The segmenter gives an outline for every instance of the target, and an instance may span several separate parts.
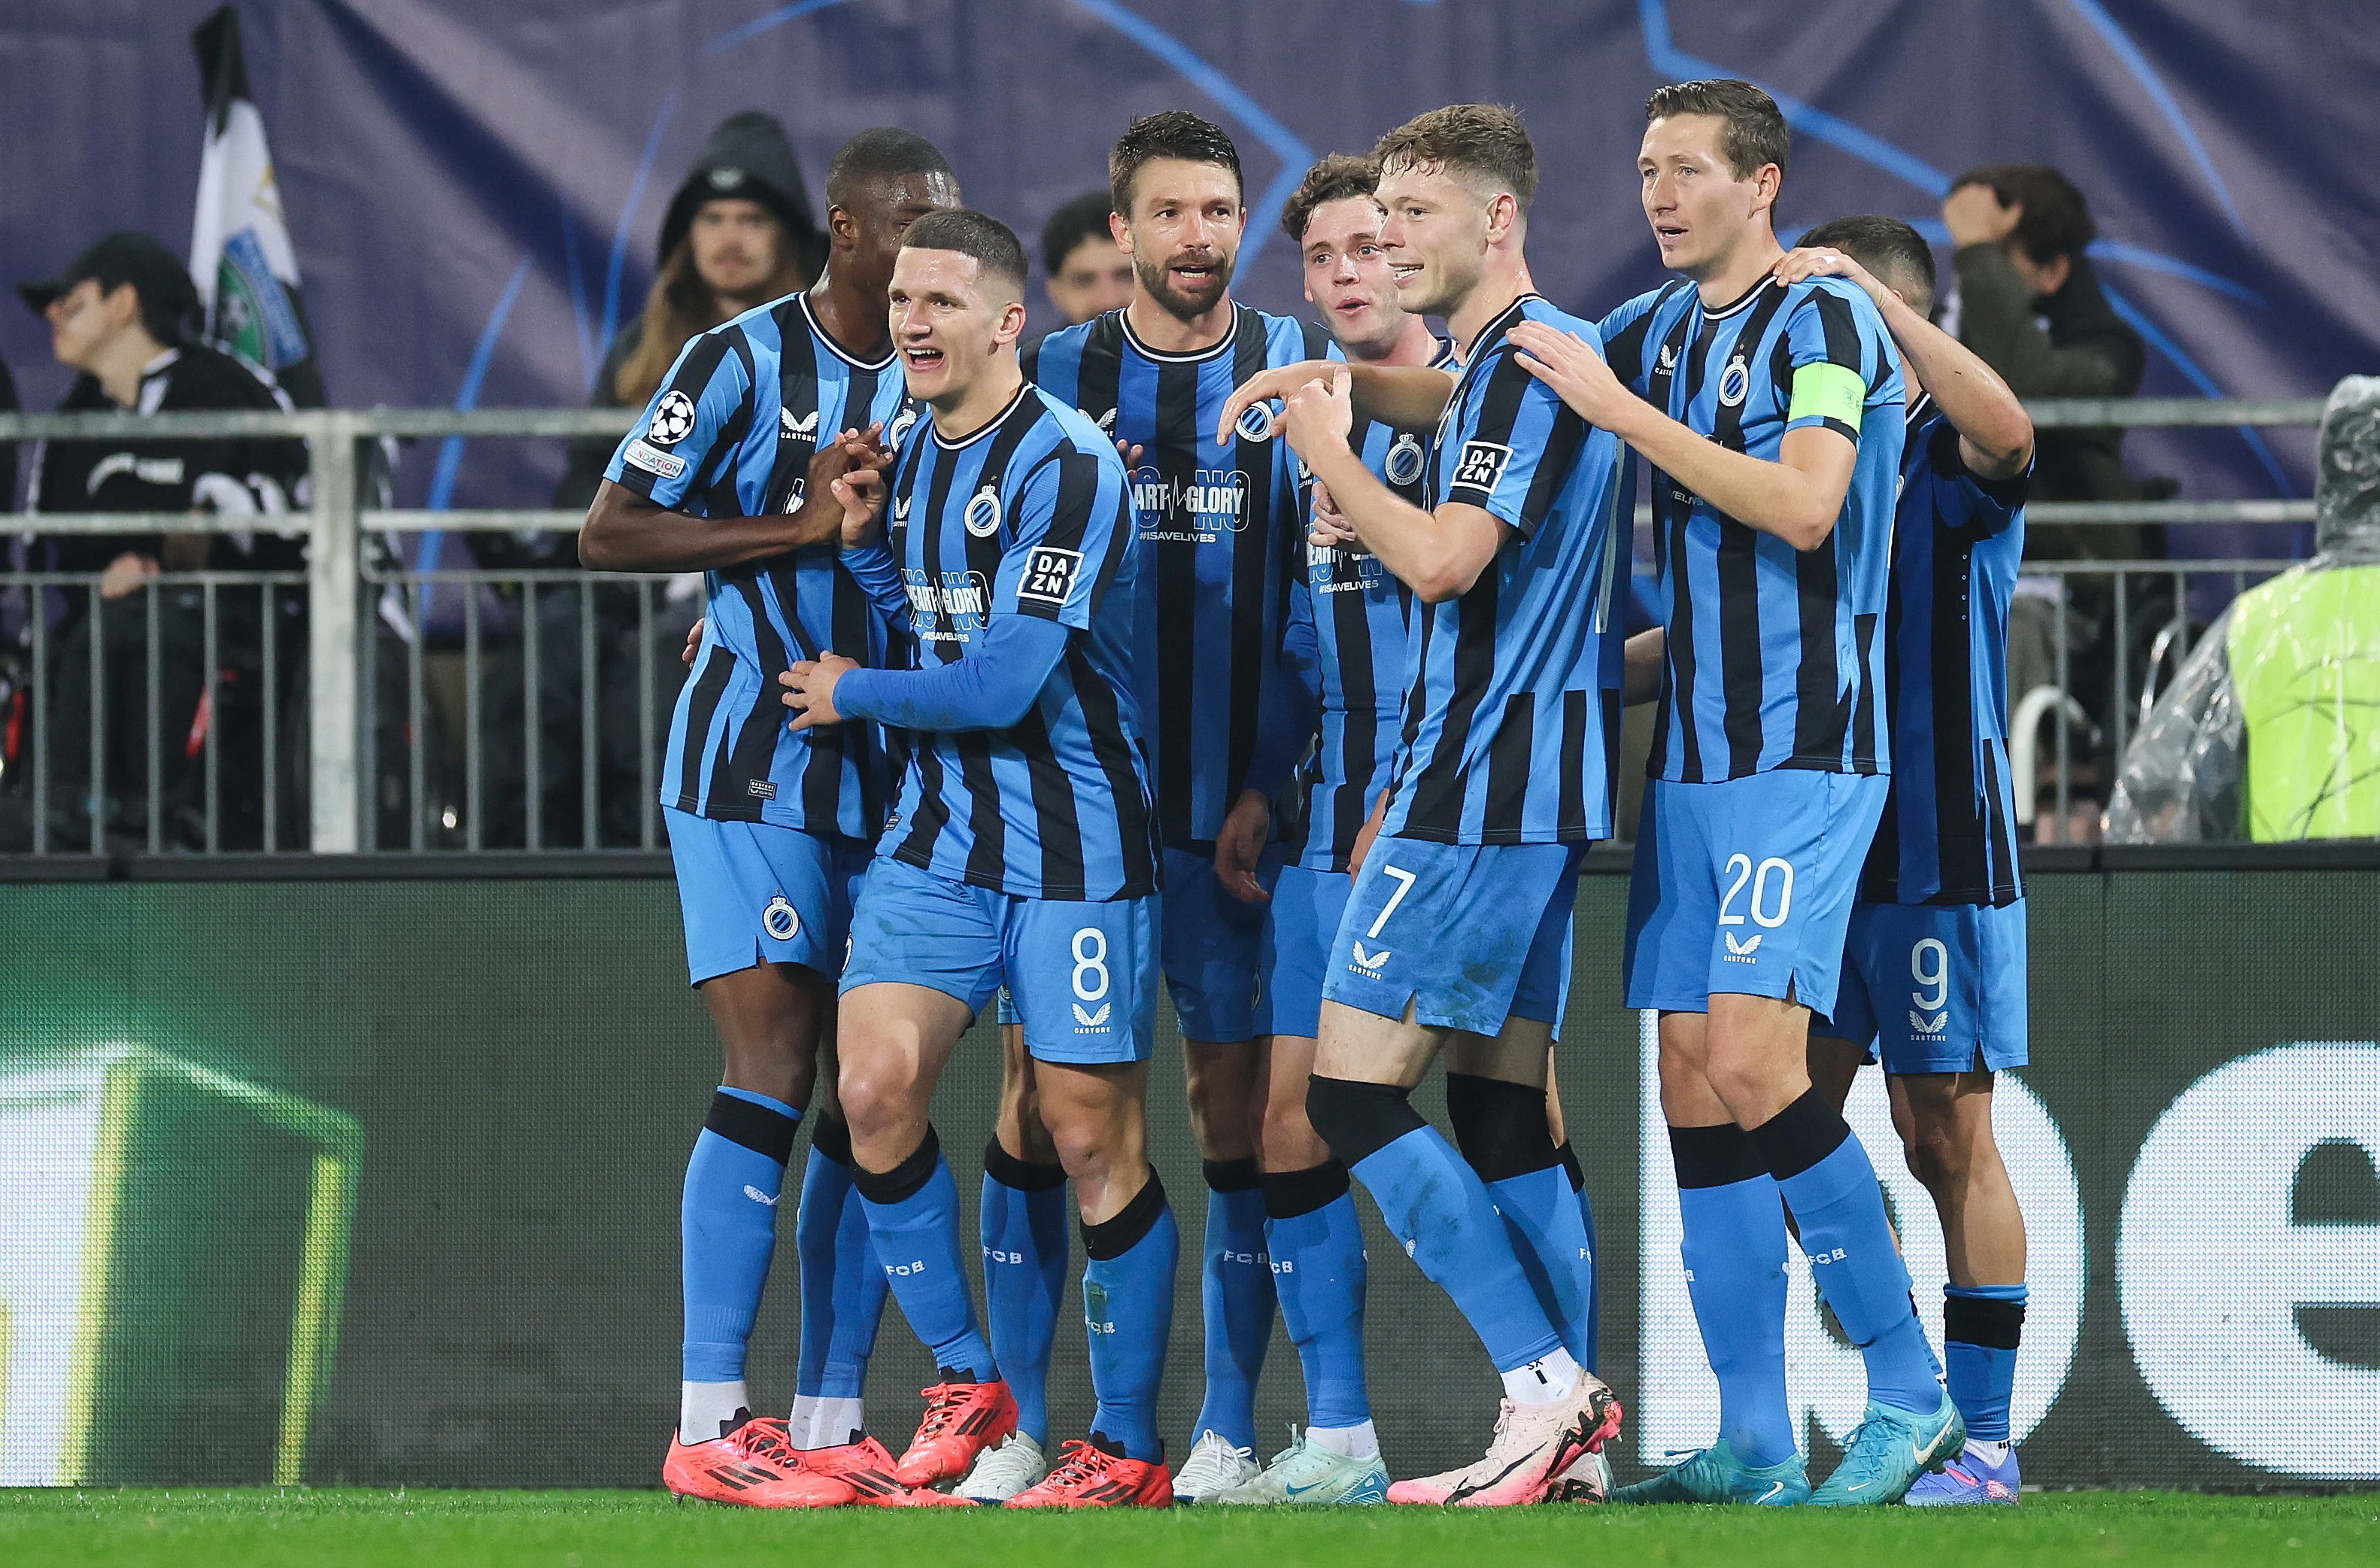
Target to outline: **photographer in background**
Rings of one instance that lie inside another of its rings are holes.
[[[2001,376],[2020,398],[2119,398],[2136,395],[2145,366],[2144,342],[2108,302],[2086,253],[2097,229],[2082,193],[2057,169],[2036,164],[1994,164],[1959,176],[1941,209],[1954,249],[1957,297],[1941,323]],[[2135,480],[2123,464],[2120,428],[2041,429],[2031,495],[2036,501],[2133,501],[2172,492],[2169,485]],[[2064,595],[2068,688],[2102,728],[2131,693],[2115,691],[2114,578],[2085,575],[2070,579]],[[2058,685],[2058,625],[2061,578],[2049,573],[2021,577],[2010,614],[2009,663],[2011,707],[2038,687]],[[2048,525],[2029,529],[2025,558],[2046,561],[2137,560],[2163,555],[2158,530],[2135,525]],[[2077,821],[2095,822],[2112,760],[2079,729],[2070,735]],[[2146,637],[2171,616],[2170,587],[2139,580],[2131,589],[2129,625],[2143,635],[2128,663],[2133,681],[2142,675]],[[2042,841],[2073,836],[2071,824],[2035,829]]]
[[[189,438],[65,440],[36,448],[27,504],[31,512],[226,513],[254,519],[240,531],[47,536],[34,541],[30,569],[97,576],[95,589],[44,595],[50,639],[46,760],[54,834],[73,845],[87,837],[91,754],[91,639],[101,639],[106,823],[112,832],[146,835],[152,763],[163,799],[167,840],[186,848],[204,843],[203,768],[207,745],[222,746],[223,836],[230,847],[261,843],[261,749],[251,735],[225,736],[227,723],[248,732],[261,724],[261,603],[255,590],[219,590],[216,641],[221,713],[200,710],[206,679],[204,590],[176,576],[209,570],[304,571],[303,537],[274,532],[276,517],[300,505],[307,452],[297,440]],[[49,322],[57,361],[79,373],[58,411],[159,412],[287,409],[288,401],[266,371],[198,341],[199,296],[181,261],[151,236],[119,231],[92,244],[54,278],[19,285],[18,295]],[[303,653],[303,587],[274,593],[284,656]],[[150,756],[151,595],[142,589],[165,577],[153,595],[159,754]],[[20,808],[6,838],[29,840]]]

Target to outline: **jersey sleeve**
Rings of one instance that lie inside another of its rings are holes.
[[[1819,427],[1833,430],[1856,444],[1866,414],[1880,402],[1888,385],[1898,400],[1898,360],[1874,309],[1862,310],[1843,295],[1819,286],[1792,307],[1784,332],[1791,371],[1785,431]]]
[[[1664,290],[1652,290],[1627,300],[1597,322],[1596,330],[1616,378],[1641,396],[1646,388],[1644,346],[1655,308],[1665,296]]]
[[[1526,536],[1532,534],[1552,507],[1585,431],[1549,386],[1526,371],[1510,347],[1499,346],[1494,363],[1474,383],[1450,437],[1454,448],[1454,468],[1441,501],[1481,507]],[[1601,341],[1590,338],[1589,346],[1601,353]]]
[[[615,450],[603,477],[665,508],[680,509],[707,474],[714,473],[753,425],[754,382],[748,350],[738,334],[723,331],[699,334],[687,343],[639,420]]]
[[[1076,629],[1087,629],[1134,540],[1121,461],[1084,453],[1069,445],[1060,449],[1029,474],[1013,508],[1013,541],[1002,555],[992,596],[991,613],[1039,617]]]
[[[1990,538],[2004,532],[2013,522],[2024,504],[2034,468],[2030,461],[2023,472],[2004,480],[1988,480],[1973,473],[1963,462],[1959,432],[1947,418],[1940,419],[1928,440],[1927,459],[1934,471],[1951,486],[1959,504],[1956,509],[1937,508],[1937,517],[1951,524],[1954,531],[1969,537]]]
[[[841,564],[866,592],[873,610],[888,626],[896,629],[905,627],[909,605],[901,568],[884,541],[880,538],[865,545],[844,549],[840,555]]]

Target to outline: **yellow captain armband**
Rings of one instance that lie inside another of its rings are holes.
[[[1815,418],[1840,423],[1855,437],[1861,426],[1866,386],[1863,377],[1853,369],[1829,362],[1816,362],[1797,367],[1793,374],[1788,417],[1789,424]]]

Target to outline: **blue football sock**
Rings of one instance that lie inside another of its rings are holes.
[[[1005,1153],[995,1139],[986,1149],[980,1209],[980,1233],[985,1259],[988,1323],[991,1349],[1018,1404],[1018,1428],[1044,1448],[1048,1447],[1047,1380],[1059,1309],[1064,1293],[1070,1246],[1064,1173],[1060,1166],[1030,1163]]]
[[[1560,1338],[1532,1287],[1475,1172],[1438,1132],[1425,1124],[1404,1134],[1353,1163],[1351,1170],[1374,1197],[1389,1228],[1428,1278],[1448,1291],[1488,1351],[1499,1372],[1512,1372],[1562,1347]]]
[[[1576,1197],[1559,1164],[1486,1183],[1490,1199],[1503,1222],[1519,1261],[1568,1352],[1583,1366],[1593,1369],[1595,1350],[1590,1327],[1592,1259]]]
[[[1212,1429],[1238,1447],[1255,1447],[1255,1392],[1272,1331],[1275,1288],[1266,1251],[1264,1191],[1256,1161],[1247,1159],[1204,1164],[1208,1187],[1202,1269],[1205,1393],[1192,1436]]]
[[[2028,1295],[2025,1284],[1969,1286],[1945,1285],[1945,1357],[1948,1390],[1964,1419],[1970,1440],[2000,1442],[2010,1440],[2010,1411],[2015,1366]]]
[[[937,1367],[981,1381],[997,1378],[996,1363],[979,1330],[962,1255],[956,1184],[930,1126],[918,1149],[892,1171],[880,1173],[855,1167],[855,1176],[866,1209],[876,1255],[913,1331],[932,1350]]]
[[[1792,1212],[1819,1293],[1865,1361],[1870,1399],[1894,1408],[1925,1413],[1937,1409],[1943,1396],[1935,1359],[1913,1308],[1909,1274],[1895,1242],[1872,1163],[1839,1111],[1815,1088],[1749,1134]]]
[[[1786,1392],[1784,1331],[1788,1294],[1786,1234],[1777,1185],[1763,1167],[1751,1140],[1733,1124],[1669,1129],[1678,1185],[1682,1229],[1681,1255],[1694,1312],[1720,1393],[1720,1435],[1748,1465],[1761,1467],[1782,1462],[1797,1453],[1797,1435]]]
[[[1585,1187],[1583,1171],[1571,1143],[1565,1142],[1559,1152],[1578,1205],[1587,1256],[1579,1274],[1587,1303],[1583,1331],[1588,1354],[1580,1360],[1591,1369],[1597,1366],[1599,1354],[1599,1247],[1592,1203]]]
[[[1327,1428],[1351,1428],[1370,1419],[1365,1371],[1364,1319],[1367,1269],[1360,1223],[1345,1168],[1334,1161],[1308,1170],[1266,1175],[1266,1237],[1284,1327],[1300,1357],[1307,1400],[1307,1426]]]
[[[1097,1403],[1092,1432],[1122,1446],[1126,1457],[1146,1461],[1160,1460],[1164,1451],[1158,1426],[1158,1403],[1171,1328],[1179,1246],[1178,1228],[1154,1168],[1142,1190],[1113,1219],[1083,1227],[1087,1260],[1083,1287],[1089,1364]]]
[[[723,1383],[744,1379],[748,1343],[773,1253],[776,1210],[800,1112],[790,1104],[756,1092],[722,1087],[716,1092],[686,1168],[681,1203],[683,1319],[682,1378],[691,1383]]]
[[[888,1292],[887,1280],[872,1248],[867,1213],[855,1187],[847,1124],[822,1112],[816,1122],[800,1197],[796,1234],[801,1276],[802,1306],[796,1392],[802,1396],[856,1400],[864,1396],[866,1374]]]

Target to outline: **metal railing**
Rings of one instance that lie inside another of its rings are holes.
[[[205,594],[206,690],[213,703],[217,608],[225,592],[256,591],[273,627],[274,594],[303,592],[303,688],[302,758],[279,757],[279,662],[266,658],[263,848],[344,854],[377,848],[488,847],[490,757],[483,722],[486,596],[497,592],[523,627],[522,847],[596,847],[614,840],[600,831],[602,735],[592,697],[602,667],[597,597],[633,593],[638,631],[635,772],[641,794],[633,845],[657,844],[656,773],[669,649],[654,648],[658,579],[565,570],[414,571],[370,565],[365,541],[375,533],[575,531],[582,515],[543,508],[384,509],[362,504],[360,444],[382,439],[618,437],[635,421],[635,409],[389,409],[279,412],[0,414],[0,442],[68,438],[303,438],[310,449],[306,510],[272,518],[203,514],[0,514],[0,531],[41,536],[243,531],[263,526],[303,531],[308,541],[304,574],[168,574],[142,585],[155,626],[157,594],[196,587]],[[578,831],[568,845],[547,842],[541,666],[548,658],[538,607],[556,593],[578,598]],[[2320,421],[2321,398],[2256,400],[2060,400],[2030,405],[2037,427],[2311,426]],[[429,745],[434,682],[420,628],[425,599],[453,588],[465,599],[460,780],[443,804]],[[2310,499],[2205,502],[2035,503],[2027,512],[2034,524],[2104,525],[2310,522]],[[2289,564],[2266,561],[2050,563],[2026,568],[2070,585],[2075,577],[2111,577],[2121,665],[2134,583],[2228,572],[2238,581]],[[36,732],[50,715],[42,612],[27,617],[36,679],[29,689]],[[0,574],[0,594],[13,590],[98,595],[95,577]],[[2055,707],[2058,809],[2064,818],[2076,721],[2066,703]],[[417,626],[401,654],[388,654],[377,634],[374,599]],[[218,748],[207,745],[203,848],[218,845]],[[381,755],[386,702],[401,707],[407,758],[394,770]],[[2061,585],[2056,634],[2059,691],[2067,691],[2068,588]],[[153,849],[166,838],[160,803],[151,800],[145,836]],[[153,681],[149,756],[152,797],[160,771]],[[401,661],[405,679],[384,699],[380,681],[387,660]],[[291,791],[303,795],[303,820],[282,832]],[[403,810],[395,831],[382,787],[392,779]],[[89,846],[96,852],[105,841],[96,803],[90,812]],[[2119,747],[2130,723],[2119,700],[2108,713]],[[53,842],[38,806],[34,829],[42,848],[70,848]],[[2163,646],[2186,651],[2188,625]],[[50,767],[46,747],[33,786],[40,792]],[[95,659],[91,698],[96,711],[102,674]],[[2119,667],[2114,690],[2125,693],[2130,669]],[[91,788],[103,787],[104,771],[96,760]]]

